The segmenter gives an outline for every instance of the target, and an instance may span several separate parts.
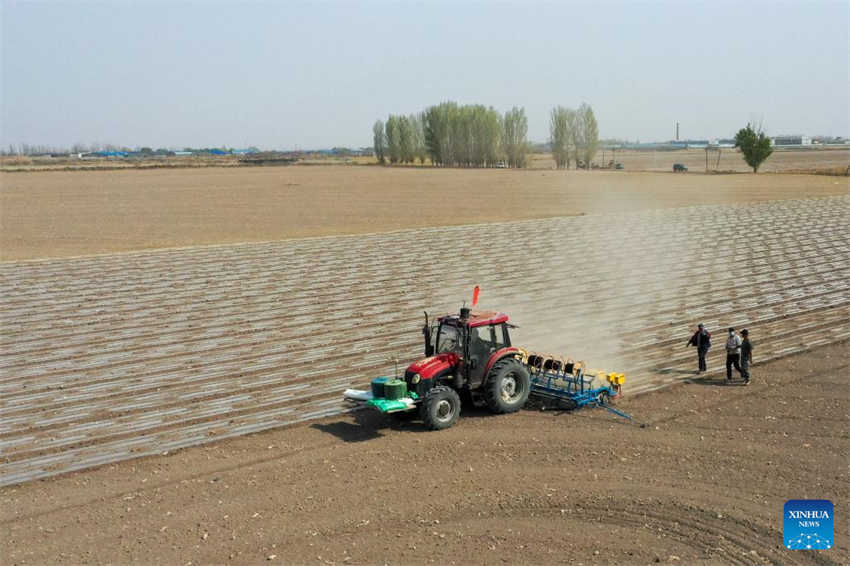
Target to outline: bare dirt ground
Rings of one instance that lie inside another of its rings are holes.
[[[421,314],[455,311],[474,283],[483,286],[483,307],[504,310],[519,327],[512,332],[513,342],[528,349],[584,359],[594,368],[627,372],[630,392],[651,390],[690,377],[694,355],[682,346],[698,322],[704,322],[721,343],[724,326],[749,327],[763,360],[850,338],[850,236],[846,229],[850,197],[825,197],[740,206],[706,206],[457,227],[417,229],[365,236],[349,236],[0,264],[0,486],[340,413],[344,388],[365,386],[374,376],[392,374],[396,357],[402,366],[422,355]],[[440,250],[440,262],[422,261],[422,250]],[[506,249],[523,251],[507,258]]]
[[[443,563],[846,563],[848,479],[847,341],[757,366],[752,387],[725,387],[710,378],[622,401],[647,428],[628,425],[601,410],[568,414],[529,411],[501,418],[470,410],[455,429],[436,434],[361,413],[282,428],[278,425],[339,411],[339,389],[386,367],[389,353],[422,349],[406,322],[418,324],[421,308],[449,308],[474,283],[483,283],[486,300],[524,320],[523,345],[556,335],[577,350],[602,344],[599,335],[617,335],[607,346],[627,353],[628,393],[682,380],[696,360],[682,345],[694,323],[748,325],[756,331],[759,358],[780,356],[848,337],[846,178],[782,175],[686,176],[660,173],[424,170],[357,167],[292,168],[3,174],[0,178],[0,246],[5,260],[449,225],[401,233],[2,264],[1,465],[10,485],[0,488],[1,563]],[[838,549],[821,553],[787,552],[781,545],[781,505],[788,498],[829,498],[838,507]],[[465,251],[483,237],[487,254],[515,252],[520,268]],[[352,311],[386,327],[384,334],[359,325],[353,338],[346,320]],[[476,227],[469,223],[555,217],[547,221]],[[106,462],[110,464],[43,480],[28,479]],[[446,254],[442,262],[423,262],[420,248]],[[171,454],[130,460],[152,446]],[[227,435],[272,428],[262,433],[222,440]],[[709,363],[717,368],[720,343]],[[402,306],[387,310],[388,296]]]
[[[401,424],[369,413],[336,417],[172,453],[0,489],[0,530],[5,564],[159,563],[164,564],[246,563],[325,564],[517,564],[521,563],[630,564],[666,563],[687,564],[846,564],[850,550],[847,524],[850,496],[847,375],[850,343],[844,342],[755,367],[752,386],[726,386],[714,376],[618,403],[648,427],[640,428],[603,411],[590,409],[573,413],[526,411],[496,418],[470,409],[453,429],[437,433],[425,432],[417,422]],[[829,551],[786,551],[782,542],[782,505],[788,498],[828,498],[836,504],[836,547]]]
[[[680,175],[656,173],[517,170],[449,170],[367,167],[302,166],[292,167],[60,172],[0,173],[0,260],[61,257],[143,249],[271,240],[333,234],[351,234],[440,225],[453,225],[695,205],[752,202],[850,193],[848,178],[800,175]]]

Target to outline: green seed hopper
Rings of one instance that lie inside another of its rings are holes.
[[[385,413],[391,413],[411,410],[415,408],[418,397],[415,392],[408,392],[407,383],[403,380],[392,377],[379,377],[371,381],[371,391],[349,390],[345,391],[345,397],[354,401],[360,401]]]

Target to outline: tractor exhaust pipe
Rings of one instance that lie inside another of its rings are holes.
[[[425,353],[426,357],[431,357],[434,353],[434,346],[432,343],[432,339],[431,328],[429,322],[428,314],[425,310],[425,323],[422,330],[424,336],[425,346]]]

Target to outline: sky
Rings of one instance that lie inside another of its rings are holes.
[[[450,2],[116,2],[20,2],[0,0],[0,145],[23,143],[68,146],[76,142],[158,147],[259,147],[267,150],[370,146],[373,121],[391,114],[409,114],[446,100],[489,105],[503,112],[514,106],[525,107],[531,141],[548,140],[548,113],[556,105],[575,107],[585,101],[594,108],[602,138],[654,141],[673,139],[677,120],[683,140],[727,137],[754,119],[770,134],[850,135],[850,2],[600,2],[496,3]]]

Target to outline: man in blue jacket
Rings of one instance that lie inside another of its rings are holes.
[[[749,367],[752,362],[752,358],[753,346],[749,339],[749,333],[747,329],[743,329],[741,332],[742,339],[741,348],[741,354],[740,363],[742,376],[744,379],[744,385],[748,385],[750,381],[750,376]]]

